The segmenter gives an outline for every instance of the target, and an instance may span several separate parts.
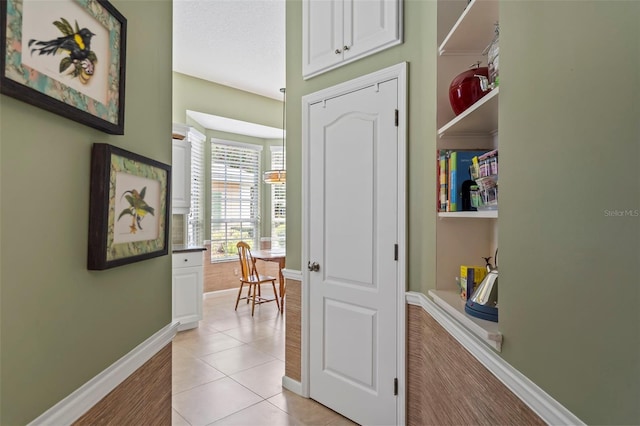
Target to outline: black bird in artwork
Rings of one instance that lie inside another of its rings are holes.
[[[79,29],[77,21],[75,23],[75,30],[66,19],[62,18],[52,23],[63,33],[63,36],[47,41],[42,41],[31,39],[28,44],[32,54],[37,51],[39,55],[55,55],[61,53],[68,54],[61,61],[59,67],[59,73],[63,72],[73,65],[73,69],[70,73],[73,77],[78,77],[82,82],[86,84],[94,73],[95,65],[97,58],[95,54],[90,48],[91,38],[96,35],[86,28]]]

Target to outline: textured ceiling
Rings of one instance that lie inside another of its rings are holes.
[[[283,97],[278,89],[285,86],[285,0],[173,0],[173,67],[174,71],[279,100]]]

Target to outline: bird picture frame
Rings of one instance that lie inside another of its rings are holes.
[[[171,176],[171,166],[109,144],[95,143],[92,148],[90,187],[90,200],[87,269],[92,270],[103,270],[168,254],[169,223]]]
[[[110,134],[124,135],[127,19],[107,0],[61,0],[44,2],[35,0],[1,0],[0,5],[0,93],[7,95],[59,115]]]

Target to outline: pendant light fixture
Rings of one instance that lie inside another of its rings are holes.
[[[283,132],[282,141],[282,168],[279,170],[269,170],[263,173],[263,178],[264,182],[268,184],[282,184],[286,182],[285,157],[285,131],[286,99],[286,89],[281,87],[280,91],[283,95],[283,121],[282,128]]]

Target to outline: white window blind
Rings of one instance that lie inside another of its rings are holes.
[[[204,241],[204,188],[205,184],[204,163],[204,140],[197,138],[190,138],[191,144],[191,202],[187,226],[188,244],[193,245],[202,245]]]
[[[252,247],[258,247],[259,222],[260,158],[260,146],[255,147],[237,144],[229,144],[214,140],[212,144],[211,159],[211,261],[237,258],[236,244],[240,241],[245,241]]]
[[[286,183],[284,184],[271,184],[271,199],[272,203],[271,216],[271,248],[284,248],[286,243]],[[271,170],[283,170],[285,154],[282,147],[271,146]]]

